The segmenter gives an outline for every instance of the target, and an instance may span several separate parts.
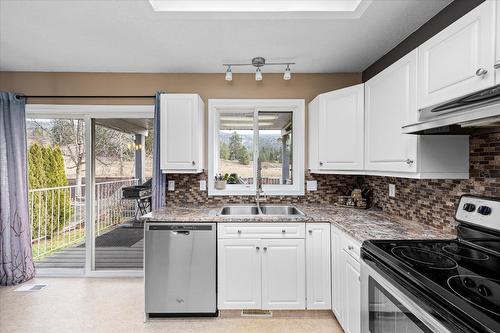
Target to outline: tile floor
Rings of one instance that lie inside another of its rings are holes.
[[[0,287],[0,332],[14,333],[19,332],[99,332],[179,332],[221,332],[235,333],[242,332],[257,333],[276,332],[297,333],[302,332],[327,333],[342,333],[342,330],[333,316],[307,316],[300,318],[227,318],[205,319],[154,319],[144,324],[143,305],[143,278],[39,278],[27,283],[49,284],[40,292],[13,292],[18,287]]]

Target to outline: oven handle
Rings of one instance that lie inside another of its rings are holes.
[[[362,259],[361,262],[361,319],[361,333],[370,333],[369,328],[369,281],[370,276],[392,295],[417,318],[433,332],[440,333],[451,333],[451,331],[443,326],[438,320],[421,308],[412,300],[375,270]]]

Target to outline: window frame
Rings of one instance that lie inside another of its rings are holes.
[[[275,184],[263,185],[263,191],[265,195],[273,196],[286,195],[304,195],[305,150],[305,101],[302,99],[208,99],[208,117],[209,121],[208,140],[208,196],[255,196],[256,188],[257,169],[256,163],[259,152],[258,137],[259,139],[258,118],[259,112],[292,112],[293,126],[292,138],[293,142],[293,151],[292,174],[293,184],[289,185],[279,184]],[[252,153],[253,155],[253,171],[254,183],[250,185],[232,185],[228,186],[223,190],[216,190],[214,178],[218,166],[219,146],[219,133],[220,115],[224,113],[254,113],[254,121],[253,128],[254,132]]]

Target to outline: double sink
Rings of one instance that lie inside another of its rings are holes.
[[[304,216],[304,213],[300,211],[297,207],[290,205],[270,205],[266,204],[257,206],[257,205],[250,204],[248,205],[226,205],[222,207],[218,214],[218,215],[223,216]]]

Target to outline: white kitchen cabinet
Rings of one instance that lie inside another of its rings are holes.
[[[306,271],[305,256],[304,223],[225,223],[218,226],[218,308],[222,310],[227,309],[270,309],[280,310],[305,309],[306,297]],[[251,234],[254,238],[248,238]]]
[[[305,258],[304,239],[264,239],[262,242],[262,308],[267,310],[278,309],[305,309]]]
[[[262,304],[261,299],[261,239],[218,239],[218,307],[221,309],[260,309]]]
[[[335,228],[331,226],[331,279],[332,301],[332,310],[339,322],[342,320],[343,316],[344,309],[342,288],[343,284],[342,280],[343,276],[341,273],[341,252],[343,247],[342,242],[342,233]]]
[[[309,169],[314,173],[323,173],[334,170],[363,170],[364,113],[364,91],[363,84],[353,86],[318,95],[309,105]]]
[[[306,226],[306,273],[307,298],[306,308],[312,310],[331,309],[331,286],[330,231],[330,223],[308,223]]]
[[[495,63],[494,68],[495,70],[496,84],[500,84],[500,31],[499,33],[500,27],[500,4],[496,3],[496,42]]]
[[[495,36],[495,1],[487,0],[427,41],[418,47],[418,105],[419,109],[427,107],[486,88],[494,84],[495,78],[493,66],[495,50],[494,40]]]
[[[360,304],[361,300],[360,295],[360,252],[361,244],[342,231],[332,226],[331,229],[331,238],[332,242],[331,246],[332,252],[331,256],[332,278],[332,310],[342,327],[346,333],[359,333],[361,320],[360,309]]]
[[[343,265],[343,280],[345,283],[343,291],[345,306],[343,321],[343,328],[346,333],[360,333],[361,315],[360,307],[361,309],[360,278],[360,263],[350,254],[343,249],[341,253]]]
[[[410,53],[365,83],[365,172],[369,174],[418,178],[446,178],[455,179],[468,178],[469,162],[469,143],[468,136],[453,135],[449,136],[440,135],[436,136],[429,135],[423,136],[408,134],[402,134],[402,126],[416,121],[418,116],[416,101],[417,69],[417,50]]]
[[[160,166],[163,173],[199,173],[203,171],[204,167],[204,154],[203,149],[205,124],[204,117],[204,104],[200,96],[196,94],[161,94],[161,108],[160,120],[161,126],[160,141],[161,139]]]

